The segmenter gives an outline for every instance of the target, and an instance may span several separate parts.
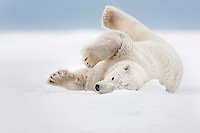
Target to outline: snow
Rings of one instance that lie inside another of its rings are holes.
[[[182,84],[176,92],[172,94],[165,91],[166,88],[159,83],[158,80],[153,80],[145,84],[139,91],[121,90],[115,91],[111,93],[101,95],[94,92],[78,91],[71,91],[58,87],[45,84],[49,75],[58,69],[67,67],[68,69],[73,71],[83,66],[79,52],[82,46],[86,44],[105,31],[99,30],[74,30],[63,32],[6,32],[0,33],[0,100],[0,133],[13,133],[17,132],[24,133],[34,133],[38,132],[45,133],[64,133],[75,132],[88,133],[92,132],[99,133],[133,132],[140,133],[170,133],[186,133],[190,132],[195,133],[200,133],[200,74],[200,60],[199,62],[200,54],[200,31],[157,31],[158,34],[164,38],[174,46],[183,60],[185,70]]]

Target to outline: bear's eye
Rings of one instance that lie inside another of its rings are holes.
[[[112,77],[112,80],[114,80],[114,77]]]

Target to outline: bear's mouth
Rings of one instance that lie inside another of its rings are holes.
[[[124,86],[128,86],[128,83],[120,82],[119,85]]]

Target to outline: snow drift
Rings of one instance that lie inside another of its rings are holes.
[[[200,44],[200,31],[194,31],[156,32],[174,46],[183,60],[185,71],[182,83],[178,90],[172,94],[166,92],[164,86],[160,85],[157,80],[153,80],[147,83],[138,91],[118,90],[111,93],[100,95],[94,92],[78,91],[70,91],[63,88],[47,85],[46,80],[50,74],[60,68],[67,68],[72,71],[84,66],[83,65],[79,52],[82,46],[95,38],[103,32],[98,30],[77,30],[65,32],[30,32],[0,33],[0,100],[0,133],[12,133],[16,132],[25,133],[46,132],[51,133],[60,132],[58,133],[75,132],[102,132],[107,133],[114,132],[132,132],[143,133],[148,132],[161,133],[175,133],[179,132],[186,133],[190,132],[195,133],[200,133],[200,81],[199,83],[200,64],[199,60],[200,56]]]

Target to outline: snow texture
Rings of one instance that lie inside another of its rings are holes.
[[[165,91],[166,88],[159,83],[158,80],[153,80],[145,84],[139,91],[121,90],[117,90],[111,93],[101,95],[94,92],[78,91],[71,91],[58,87],[45,84],[49,75],[58,69],[67,67],[71,71],[75,70],[83,66],[79,52],[82,46],[83,46],[105,31],[93,30],[76,30],[65,32],[28,32],[0,33],[0,101],[0,133],[80,133],[120,133],[125,132],[134,133],[132,132],[141,133],[199,133],[200,131],[200,64],[200,31],[158,31],[157,33],[173,45],[181,56],[185,69],[183,80],[181,85],[175,93],[171,94]]]

